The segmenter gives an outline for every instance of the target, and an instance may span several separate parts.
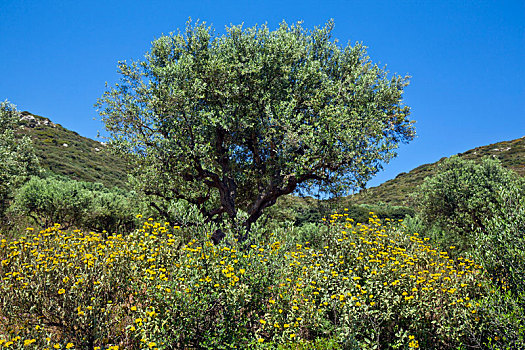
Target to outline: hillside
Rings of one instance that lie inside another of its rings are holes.
[[[407,173],[401,173],[394,178],[376,187],[372,187],[352,196],[346,197],[343,202],[358,204],[369,203],[378,203],[382,202],[393,205],[410,205],[407,201],[410,194],[414,191],[417,186],[421,184],[426,177],[433,174],[438,164],[446,158],[443,158],[437,162],[430,164],[424,164],[414,169]],[[504,167],[511,169],[520,175],[525,177],[525,137],[509,141],[505,141],[475,148],[457,155],[472,160],[480,159],[485,156],[492,156],[498,158]]]
[[[31,137],[35,151],[43,168],[60,175],[64,175],[76,180],[92,182],[99,182],[109,187],[118,186],[124,188],[127,178],[126,164],[116,156],[107,151],[105,144],[82,136],[59,125],[52,122],[47,118],[24,111],[21,115],[20,120],[21,132]]]
[[[77,133],[52,122],[47,118],[32,114],[28,112],[22,112],[20,123],[23,127],[22,132],[30,136],[33,140],[35,151],[43,167],[55,173],[67,176],[73,179],[92,182],[100,182],[110,187],[114,186],[125,187],[127,172],[125,162],[109,152],[103,143],[81,136]],[[425,177],[432,175],[437,165],[440,161],[430,164],[424,164],[406,173],[401,173],[395,178],[384,183],[379,186],[366,189],[355,195],[339,199],[338,206],[348,206],[352,204],[378,204],[382,203],[399,206],[405,206],[410,195],[418,185],[422,183]],[[525,137],[510,141],[505,141],[475,148],[458,155],[467,159],[480,159],[485,156],[495,156],[501,161],[502,165],[515,171],[525,177]],[[313,198],[303,199],[292,196],[287,196],[279,201],[281,207],[285,203],[293,207],[312,207],[314,203],[318,203]]]

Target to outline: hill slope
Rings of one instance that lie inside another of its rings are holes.
[[[24,111],[21,115],[20,120],[21,132],[31,137],[36,154],[43,168],[60,175],[64,175],[76,180],[92,182],[99,182],[109,187],[118,186],[124,188],[127,178],[127,169],[124,161],[107,151],[105,144],[82,136],[59,125],[52,122],[47,118]]]
[[[347,197],[345,201],[358,204],[365,203],[369,204],[382,202],[393,205],[407,205],[409,196],[424,180],[428,176],[433,174],[438,164],[446,158],[444,158],[439,161],[431,164],[424,164],[414,169],[407,173],[400,173],[397,177],[382,184],[376,187],[372,187],[352,196]],[[525,177],[525,137],[509,141],[505,141],[475,148],[457,155],[466,159],[474,160],[478,160],[486,156],[492,156],[498,158],[504,167],[511,169],[520,175]]]
[[[35,151],[43,168],[50,170],[55,173],[79,180],[93,182],[100,182],[109,187],[116,186],[126,188],[127,169],[124,161],[107,151],[103,143],[84,137],[57,124],[52,123],[48,118],[43,117],[26,112],[22,112],[20,122],[23,133],[29,135],[33,140]],[[418,185],[422,183],[425,177],[432,175],[437,166],[444,158],[439,161],[431,164],[424,164],[406,173],[400,173],[397,177],[378,186],[367,189],[358,194],[338,199],[339,206],[353,204],[374,204],[383,203],[399,206],[407,205],[408,198]],[[525,137],[510,141],[505,141],[485,146],[478,147],[458,155],[467,159],[480,159],[485,156],[494,156],[501,160],[502,165],[515,171],[525,177]],[[314,199],[307,200],[292,196],[287,199],[282,198],[281,203],[288,202],[303,206],[313,206]]]

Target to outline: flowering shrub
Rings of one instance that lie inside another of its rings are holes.
[[[181,241],[184,229],[148,220],[141,229],[127,236],[113,235],[104,240],[97,234],[77,231],[66,233],[57,225],[41,232],[31,232],[14,242],[2,241],[0,246],[2,302],[0,312],[0,343],[14,348],[139,349],[204,348],[214,349],[264,347],[302,348],[303,344],[323,344],[331,348],[456,348],[460,346],[480,346],[488,340],[483,338],[486,321],[478,300],[482,297],[480,266],[465,257],[451,259],[447,253],[436,250],[416,233],[406,233],[398,222],[371,217],[368,224],[356,224],[344,214],[334,214],[325,221],[321,246],[284,241],[285,232],[279,231],[243,246],[226,236],[223,245],[213,246],[206,231],[185,242]]]
[[[128,263],[131,258],[128,242],[121,236],[111,236],[104,240],[99,234],[81,232],[77,230],[70,233],[61,231],[59,224],[34,234],[28,229],[28,235],[11,242],[1,241],[0,248],[2,281],[1,285],[1,306],[0,312],[6,321],[3,331],[12,332],[18,335],[19,341],[38,349],[71,347],[89,349],[110,339],[125,339],[123,324],[128,309],[123,308],[129,297],[129,287],[132,268]],[[17,337],[10,339],[4,337],[5,345]]]

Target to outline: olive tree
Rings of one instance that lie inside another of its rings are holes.
[[[299,23],[290,26],[283,22],[276,30],[270,31],[266,25],[248,28],[232,25],[220,37],[204,23],[192,23],[190,19],[184,31],[162,36],[154,41],[143,61],[119,62],[120,83],[108,88],[97,104],[114,148],[134,164],[135,183],[147,194],[161,200],[183,199],[198,206],[208,220],[220,219],[224,214],[239,227],[238,210],[246,213],[241,224],[248,228],[281,196],[316,186],[327,193],[338,193],[362,186],[392,158],[399,143],[410,141],[414,136],[413,122],[408,119],[411,110],[402,101],[403,90],[408,84],[408,78],[389,74],[386,70],[371,62],[362,44],[341,46],[332,38],[333,22],[329,21],[324,27],[308,31]],[[158,201],[152,200],[152,205],[163,211]]]

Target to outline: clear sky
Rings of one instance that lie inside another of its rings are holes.
[[[118,60],[142,59],[152,40],[179,28],[183,29],[188,18],[199,19],[213,25],[218,34],[222,34],[226,25],[244,23],[247,27],[266,22],[274,30],[283,19],[289,24],[302,20],[305,27],[323,26],[331,17],[335,22],[334,36],[342,44],[364,42],[372,61],[386,66],[390,72],[412,76],[411,83],[405,92],[405,103],[412,107],[411,118],[416,121],[417,139],[399,149],[399,155],[368,185],[377,185],[417,166],[479,146],[525,136],[525,1],[442,0],[342,1],[222,1],[218,0],[184,1],[96,1],[44,1],[0,0],[0,100],[8,99],[21,110],[48,117],[53,121],[86,137],[95,138],[104,128],[93,105],[105,90],[105,82],[111,85],[119,81],[116,69]]]

